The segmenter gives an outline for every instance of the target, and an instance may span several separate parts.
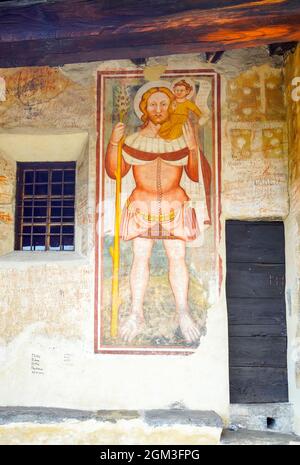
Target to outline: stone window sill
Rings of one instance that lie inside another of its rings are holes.
[[[0,257],[0,268],[12,267],[25,265],[26,266],[30,265],[53,264],[57,265],[62,264],[69,264],[73,267],[75,264],[82,265],[87,264],[88,260],[86,256],[83,256],[76,252],[59,252],[47,251],[43,252],[27,251],[29,252],[21,251],[14,251]]]

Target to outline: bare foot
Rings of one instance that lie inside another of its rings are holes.
[[[142,330],[144,322],[144,318],[141,316],[135,314],[131,314],[122,325],[120,329],[120,335],[122,339],[126,342],[131,342]]]
[[[186,341],[190,343],[198,340],[200,336],[200,331],[191,317],[188,312],[181,312],[179,315],[179,323],[182,334]]]

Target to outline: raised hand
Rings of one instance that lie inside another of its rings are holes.
[[[119,122],[120,123],[117,123],[113,129],[110,140],[110,143],[114,145],[117,145],[125,134],[125,126],[123,123]]]
[[[190,151],[196,150],[197,148],[197,141],[195,133],[192,125],[189,120],[183,126],[183,133],[187,146],[188,147]]]

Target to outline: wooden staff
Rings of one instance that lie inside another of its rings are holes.
[[[114,244],[112,250],[113,265],[112,284],[112,298],[111,321],[111,327],[110,329],[111,337],[117,337],[118,333],[118,318],[120,302],[119,291],[119,278],[120,256],[120,234],[121,212],[121,200],[122,178],[121,167],[122,169],[122,147],[125,139],[123,136],[118,145],[117,161],[116,178],[115,207],[115,216],[114,239]],[[124,113],[120,112],[120,121],[123,122]]]

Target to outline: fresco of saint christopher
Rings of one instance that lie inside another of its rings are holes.
[[[120,335],[125,342],[129,343],[142,331],[144,323],[143,305],[150,274],[149,264],[154,241],[162,240],[168,260],[169,272],[169,280],[174,296],[179,325],[184,339],[189,343],[199,340],[200,332],[190,313],[188,299],[189,276],[185,258],[186,244],[199,236],[202,224],[210,224],[210,193],[211,169],[199,146],[195,128],[188,118],[182,126],[182,133],[179,137],[166,139],[160,135],[172,133],[172,114],[176,98],[170,86],[160,81],[161,85],[145,84],[136,94],[134,104],[136,113],[142,121],[139,131],[126,135],[126,126],[119,121],[113,128],[106,151],[105,164],[106,172],[110,178],[115,179],[117,167],[118,145],[123,139],[122,152],[121,177],[124,177],[132,169],[135,186],[128,199],[122,213],[120,232],[121,240],[133,242],[133,258],[130,275],[131,301],[131,310],[129,316],[120,328]],[[205,206],[200,216],[190,204],[188,194],[180,184],[184,171],[190,180],[201,183],[205,190]],[[175,132],[178,132],[178,120],[176,122]],[[165,125],[166,131],[161,131]]]

